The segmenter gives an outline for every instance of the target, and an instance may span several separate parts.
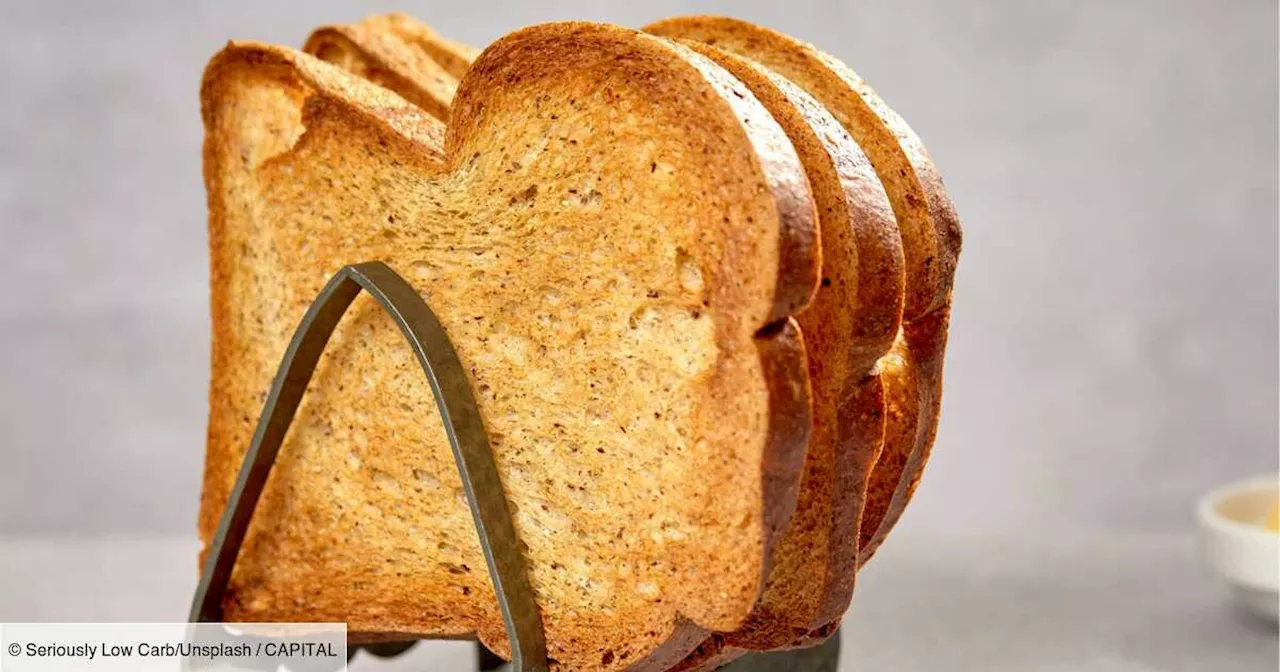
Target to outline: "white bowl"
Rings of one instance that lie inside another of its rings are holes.
[[[1280,619],[1280,535],[1263,527],[1263,521],[1280,498],[1280,475],[1273,474],[1250,479],[1222,487],[1204,496],[1199,502],[1197,512],[1201,533],[1202,550],[1209,565],[1231,585],[1237,598],[1249,610],[1274,621]]]

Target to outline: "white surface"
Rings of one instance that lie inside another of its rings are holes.
[[[1249,608],[1275,621],[1280,613],[1280,535],[1262,528],[1262,524],[1280,498],[1280,476],[1270,474],[1225,486],[1210,493],[1201,500],[1197,511],[1201,532],[1201,543],[1207,563],[1235,588],[1234,594]]]
[[[1225,588],[1200,565],[1192,534],[1065,536],[1046,529],[1044,538],[948,539],[895,534],[861,576],[853,608],[846,620],[843,670],[866,672],[1063,672],[1081,670],[1107,672],[1270,672],[1278,668],[1276,627],[1234,609]],[[81,620],[164,620],[184,617],[195,578],[195,542],[183,540],[73,540],[0,538],[0,621]],[[419,644],[407,657],[390,661],[362,660],[353,670],[410,672],[468,670],[473,648],[462,641]]]

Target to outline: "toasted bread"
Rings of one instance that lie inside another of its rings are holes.
[[[796,317],[805,336],[813,392],[814,424],[792,524],[780,545],[762,600],[744,626],[723,637],[727,645],[747,649],[773,649],[790,643],[797,634],[841,616],[849,604],[857,560],[856,540],[867,478],[880,450],[884,429],[882,387],[870,376],[875,365],[890,349],[900,328],[904,284],[902,247],[891,205],[869,161],[852,138],[820,103],[788,81],[746,59],[698,42],[686,43],[720,65],[744,83],[786,130],[804,165],[818,208],[823,251],[823,279],[813,303]]]
[[[809,44],[777,32],[739,20],[720,17],[686,17],[662,21],[645,29],[655,34],[699,41],[750,58],[791,80],[823,103],[854,137],[870,159],[891,200],[902,237],[906,267],[906,299],[904,304],[902,341],[906,356],[885,361],[885,367],[899,365],[911,368],[919,379],[919,400],[900,402],[905,415],[914,418],[910,442],[887,446],[872,476],[873,490],[862,525],[862,560],[868,559],[896,521],[919,480],[935,432],[941,385],[941,368],[954,272],[962,243],[959,222],[939,174],[921,141],[901,117],[891,110],[869,86],[848,67]],[[890,399],[903,396],[891,391]]]
[[[667,669],[713,630],[735,631],[754,607],[791,508],[809,431],[808,376],[799,329],[789,317],[808,305],[820,277],[815,208],[800,161],[782,128],[735,78],[687,48],[633,31],[590,24],[549,24],[510,34],[483,52],[460,84],[448,129],[402,98],[297,51],[255,43],[233,43],[209,63],[202,90],[212,263],[213,362],[209,439],[200,527],[206,545],[223,508],[273,372],[295,323],[330,273],[351,262],[382,259],[415,283],[440,318],[469,372],[514,515],[557,668],[578,670]],[[501,654],[508,644],[430,392],[391,321],[371,302],[359,298],[330,341],[279,456],[233,574],[225,609],[228,620],[339,620],[348,622],[353,641],[475,635]]]
[[[478,53],[474,48],[442,38],[426,25],[402,14],[373,15],[356,24],[324,26],[315,30],[305,42],[304,51],[391,90],[438,118],[445,121],[460,78]]]
[[[871,161],[891,201],[901,237],[906,265],[906,295],[903,313],[903,327],[891,353],[879,361],[877,376],[884,391],[886,424],[884,447],[871,473],[859,534],[858,565],[867,561],[894,525],[917,485],[936,432],[941,396],[941,374],[954,269],[962,245],[959,223],[935,167],[917,136],[855,73],[834,58],[799,40],[743,21],[716,17],[684,17],[658,22],[645,29],[655,34],[701,42],[753,60],[793,82],[820,101],[858,142]],[[704,645],[703,656],[725,656]],[[814,631],[829,634],[833,620]],[[797,641],[821,641],[819,636],[799,636]]]
[[[779,647],[794,641],[796,633],[831,621],[844,612],[851,597],[857,558],[856,540],[867,478],[880,449],[884,430],[883,391],[877,380],[863,381],[892,345],[900,324],[903,285],[901,243],[891,207],[878,177],[853,139],[822,105],[789,82],[747,60],[697,42],[685,45],[712,59],[744,83],[780,123],[799,152],[818,206],[823,250],[823,284],[813,304],[798,317],[810,356],[810,375],[814,390],[815,432],[809,446],[796,514],[781,547],[765,593],[746,626],[722,639],[731,645],[758,650]],[[405,72],[402,81],[418,80],[416,73]]]
[[[368,18],[362,23],[372,29],[381,29],[396,35],[405,42],[418,48],[440,65],[446,72],[456,79],[460,80],[481,51],[473,46],[445,38],[425,23],[403,13],[393,12]]]
[[[398,34],[386,29],[381,22],[371,24],[372,19],[356,24],[325,26],[315,30],[304,44],[304,51],[391,90],[417,105],[438,119],[447,120],[449,107],[456,91],[458,80],[420,48],[403,40]]]

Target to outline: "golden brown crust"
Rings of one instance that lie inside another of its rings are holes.
[[[770,431],[763,466],[764,515],[766,563],[762,577],[768,579],[774,560],[774,550],[783,535],[796,507],[796,493],[812,431],[812,391],[809,377],[797,378],[793,373],[798,370],[809,370],[801,329],[794,318],[788,318],[761,331],[755,340],[766,378],[770,383]]]
[[[805,310],[811,303],[820,284],[822,268],[822,243],[820,238],[818,215],[807,174],[786,131],[740,80],[722,66],[683,45],[660,40],[693,63],[737,113],[748,133],[763,171],[767,177],[779,214],[779,220],[787,228],[779,234],[778,277],[769,325]]]
[[[957,218],[938,173],[922,143],[906,123],[883,102],[868,85],[848,67],[809,44],[776,31],[736,19],[708,16],[670,18],[645,27],[646,31],[665,36],[700,41],[754,60],[796,83],[829,108],[869,155],[888,191],[901,228],[906,265],[907,291],[903,319],[911,320],[940,308],[948,297],[961,244],[961,234]]]
[[[906,455],[900,470],[901,476],[881,517],[881,522],[875,533],[864,536],[859,554],[861,563],[866,563],[883,542],[888,532],[897,522],[918,485],[936,436],[942,398],[942,371],[950,312],[949,297],[943,308],[905,325],[903,337],[906,352],[910,353],[915,394],[905,391],[894,396],[905,405],[914,404],[913,427],[904,428],[901,438],[893,440],[892,445],[908,447],[906,451],[899,449],[897,453]],[[886,446],[891,444],[886,437]]]
[[[883,449],[873,468],[872,477],[867,486],[867,498],[863,512],[863,521],[875,521],[860,528],[858,544],[860,565],[879,541],[874,534],[893,509],[899,486],[906,478],[910,468],[918,465],[912,464],[912,454],[922,421],[927,420],[921,403],[922,383],[916,360],[916,353],[904,338],[896,342],[892,352],[881,361],[877,376],[883,387],[885,426]]]
[[[740,57],[691,41],[688,45],[718,63],[745,84],[787,132],[803,163],[818,206],[823,249],[822,286],[812,304],[798,318],[811,352],[810,379],[814,387],[815,433],[808,448],[795,517],[781,545],[762,600],[742,628],[721,638],[736,648],[768,649],[788,643],[800,631],[842,614],[852,593],[852,569],[856,564],[857,548],[846,541],[856,536],[866,475],[878,452],[883,428],[879,397],[869,391],[854,393],[878,360],[888,350],[899,327],[903,285],[902,254],[891,207],[866,157],[834,118],[822,106],[792,84]]]
[[[447,120],[449,108],[457,87],[457,79],[420,49],[399,38],[396,33],[381,28],[381,24],[372,24],[367,20],[359,24],[326,26],[319,28],[312,33],[303,47],[304,51],[391,90],[420,107],[438,119]]]
[[[915,232],[931,233],[935,239],[932,254],[923,258],[914,286],[909,276],[901,339],[905,342],[917,379],[916,398],[899,400],[903,406],[915,405],[914,425],[900,444],[886,440],[885,452],[906,453],[905,467],[897,478],[890,471],[883,480],[897,484],[881,520],[869,515],[864,521],[860,544],[860,563],[867,562],[898,521],[919,482],[937,432],[942,392],[942,365],[945,351],[954,273],[963,242],[959,221],[936,166],[916,133],[855,73],[830,55],[813,50],[833,74],[857,95],[842,97],[855,105],[846,122],[851,128],[856,120],[871,132],[882,129],[897,143],[890,150],[875,157],[882,167],[876,168],[882,176],[894,171],[903,179],[895,184],[885,181],[894,199],[905,241]]]
[[[892,202],[903,243],[906,265],[906,296],[903,316],[904,328],[893,353],[881,366],[888,419],[884,449],[872,472],[860,532],[859,564],[866,561],[896,522],[917,484],[936,431],[941,392],[941,370],[952,281],[961,245],[960,225],[940,177],[918,136],[853,71],[813,46],[777,32],[742,21],[719,17],[684,17],[658,22],[645,29],[656,34],[697,40],[755,60],[789,78],[824,104],[866,151]]]
[[[700,149],[706,179],[727,180],[695,204],[732,203],[722,229],[698,227],[708,247],[676,249],[674,267],[695,269],[689,285],[704,295],[718,353],[709,377],[698,382],[705,403],[689,419],[690,451],[718,506],[689,507],[692,522],[730,545],[666,541],[687,559],[647,620],[542,602],[552,651],[562,669],[615,669],[683,655],[703,636],[677,615],[720,629],[737,625],[758,595],[778,514],[766,491],[785,489],[785,473],[808,424],[796,413],[807,376],[791,324],[764,330],[815,276],[816,260],[788,259],[783,238],[814,227],[803,170],[773,120],[725,73],[659,40],[620,29],[560,23],[521,31],[486,52],[461,87],[457,116],[440,153],[440,127],[403,100],[295,52],[264,45],[234,44],[212,61],[202,90],[213,268],[214,350],[209,453],[201,516],[202,537],[207,541],[225,500],[259,405],[287,333],[324,278],[316,269],[350,261],[353,254],[380,256],[402,270],[412,265],[405,242],[363,247],[376,231],[406,239],[401,218],[432,215],[429,207],[398,208],[393,197],[444,200],[446,191],[417,192],[436,181],[498,185],[502,222],[555,221],[556,201],[526,196],[505,173],[516,156],[499,163],[497,148],[515,147],[526,130],[503,115],[526,114],[533,138],[549,114],[580,115],[572,100],[555,100],[558,110],[530,106],[529,88],[565,84],[552,73],[535,73],[520,50],[559,53],[565,71],[612,77],[613,92],[586,81],[581,89],[618,97],[621,106],[651,101],[624,88],[645,87],[655,74],[674,96],[668,134]],[[461,636],[473,631],[500,652],[506,644],[471,532],[460,532],[444,555],[472,559],[441,579],[457,585],[406,591],[411,579],[384,575],[378,551],[349,546],[376,539],[413,541],[423,533],[362,533],[350,521],[400,526],[357,512],[335,516],[333,507],[362,501],[321,496],[328,483],[309,474],[309,457],[333,472],[333,482],[404,518],[421,497],[388,499],[398,471],[433,457],[440,427],[419,408],[396,409],[395,399],[421,401],[424,395],[410,360],[365,358],[375,351],[393,353],[404,345],[374,306],[358,301],[331,342],[276,466],[234,575],[227,615],[251,619],[334,618],[350,622],[353,634]],[[544,542],[529,535],[548,526],[521,523],[525,515],[542,516],[527,490],[544,486],[521,480],[508,445],[520,446],[520,414],[505,415],[489,382],[513,390],[516,381],[490,380],[484,365],[470,368],[491,435],[500,438],[499,465],[532,557],[535,589],[555,580]],[[464,363],[489,361],[471,317],[456,313],[451,285],[417,278],[454,339]],[[333,433],[359,437],[357,426],[377,433],[365,450],[350,449],[356,464],[315,452]],[[278,251],[274,237],[311,248],[309,253],[263,259],[250,270],[242,254]],[[348,591],[306,592],[337,570]],[[613,194],[583,194],[583,205],[612,207]],[[354,200],[330,203],[316,196],[340,189],[357,194]],[[372,166],[362,172],[343,162],[343,146]],[[674,156],[639,173],[687,168]],[[280,228],[251,232],[266,244],[235,228],[260,221]],[[464,508],[431,516],[432,525],[466,517]],[[406,479],[446,478],[451,469],[440,466]],[[429,582],[432,567],[399,566]],[[335,416],[353,419],[351,427],[329,426]],[[768,399],[744,393],[764,383]],[[712,557],[735,557],[729,571]],[[443,262],[472,252],[450,249]],[[254,280],[259,295],[237,290]],[[529,207],[530,215],[512,216],[512,207]],[[456,206],[441,203],[452,216],[465,216]],[[592,450],[578,459],[603,463]],[[697,181],[662,181],[679,189]],[[573,68],[595,58],[599,68]],[[246,301],[264,308],[247,314]],[[632,314],[643,326],[647,313]]]
[[[899,150],[880,157],[885,174],[893,164],[905,182],[894,189],[898,201],[895,210],[909,214],[899,216],[900,221],[918,219],[921,223],[911,225],[903,237],[933,237],[931,255],[920,252],[913,262],[916,276],[907,283],[910,288],[904,310],[904,321],[918,320],[949,305],[956,267],[962,246],[962,231],[958,216],[948,195],[940,173],[923,143],[903,118],[885,103],[874,90],[849,67],[830,55],[810,47],[826,67],[857,94],[857,99],[866,107],[848,113],[847,125],[864,124],[870,132],[881,127],[897,143],[889,148]]]
[[[406,42],[420,49],[456,80],[460,80],[481,51],[476,47],[444,38],[428,25],[403,13],[393,12],[386,14],[368,17],[362,23],[372,29],[383,30],[393,33]]]

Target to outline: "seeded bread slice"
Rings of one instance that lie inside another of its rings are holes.
[[[906,292],[902,330],[890,355],[882,359],[878,368],[885,389],[887,426],[884,449],[872,473],[860,531],[859,561],[866,562],[898,519],[916,487],[935,435],[941,398],[941,374],[954,272],[961,246],[960,225],[938,173],[918,136],[851,69],[813,46],[780,33],[739,20],[719,17],[686,17],[662,21],[645,29],[655,34],[699,41],[756,61],[792,81],[825,105],[866,152],[892,203],[903,244],[906,267]]]
[[[200,525],[206,545],[222,510],[278,360],[297,321],[330,273],[353,261],[383,259],[416,285],[439,316],[468,370],[512,507],[557,670],[668,669],[713,630],[736,630],[762,591],[772,549],[789,517],[810,426],[807,365],[793,315],[810,303],[821,269],[816,215],[802,166],[783,130],[737,79],[689,49],[634,31],[590,24],[549,24],[515,32],[487,49],[460,84],[448,129],[390,92],[286,47],[234,42],[209,63],[202,89],[211,242],[213,346],[209,439]],[[338,326],[283,446],[232,577],[225,609],[228,620],[342,620],[356,641],[472,635],[502,654],[508,644],[430,392],[393,323],[362,297]]]
[[[304,44],[304,51],[391,90],[417,105],[438,119],[447,120],[448,110],[456,91],[459,79],[478,53],[475,48],[445,39],[424,24],[402,14],[372,15],[359,23],[327,26],[316,29]]]

